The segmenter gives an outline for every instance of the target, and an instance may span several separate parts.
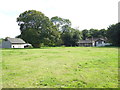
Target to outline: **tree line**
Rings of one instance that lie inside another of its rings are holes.
[[[17,36],[17,37],[21,38],[27,42],[28,43],[32,44],[32,46],[38,48],[36,47],[47,46],[59,46],[63,45],[68,46],[77,46],[77,42],[82,39],[82,40],[86,40],[88,38],[102,38],[107,37],[110,43],[114,43],[112,44],[118,46],[120,45],[119,39],[120,31],[120,23],[114,24],[109,26],[107,30],[103,29],[100,30],[96,29],[91,29],[89,30],[85,29],[81,31],[76,28],[72,28],[71,25],[72,24],[70,20],[69,19],[65,19],[57,16],[50,18],[50,19],[41,12],[39,11],[33,10],[29,10],[20,14],[18,18],[17,17],[17,22],[20,27],[20,30],[21,34]]]

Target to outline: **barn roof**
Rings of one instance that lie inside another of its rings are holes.
[[[7,38],[8,42],[9,41],[13,44],[25,44],[25,41],[19,38]]]

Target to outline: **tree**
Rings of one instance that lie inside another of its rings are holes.
[[[51,18],[51,23],[52,21],[54,25],[56,25],[59,31],[63,30],[62,27],[67,26],[71,27],[69,26],[71,26],[71,21],[68,19],[66,19],[56,16]]]
[[[73,29],[74,31],[73,35],[72,44],[74,46],[78,45],[78,43],[77,43],[81,38],[82,35],[80,31],[76,29]]]
[[[99,38],[99,30],[97,29],[90,29],[89,31],[90,37],[97,38]]]
[[[81,34],[79,30],[66,26],[64,26],[64,30],[65,29],[63,33],[62,31],[61,37],[64,45],[69,46],[76,46],[78,41],[81,39]]]
[[[89,30],[85,29],[83,30],[82,31],[82,39],[85,40],[89,37],[90,37]]]
[[[30,10],[26,11],[20,14],[18,18],[17,19],[18,24],[20,27],[21,35],[18,36],[27,42],[30,43],[35,47],[40,47],[41,42],[42,43],[46,45],[56,45],[60,37],[60,35],[57,29],[49,19],[47,16],[46,16],[41,12],[34,10]]]
[[[84,29],[82,32],[82,39],[84,40],[88,38],[105,38],[107,34],[107,30],[103,29],[100,30],[96,29],[89,29],[91,30]]]
[[[115,23],[117,24],[110,25],[108,28],[107,33],[107,37],[110,42],[114,45],[116,46],[120,46],[120,23]]]
[[[57,16],[53,17],[52,16],[51,21],[52,21],[55,26],[56,24],[57,29],[60,31],[61,35],[61,39],[64,45],[69,46],[76,46],[78,41],[79,39],[80,41],[81,35],[81,34],[79,30],[72,28],[71,27],[71,21],[69,19],[65,19]]]
[[[78,30],[71,28],[71,21],[69,19],[65,19],[57,16],[53,17],[52,16],[51,21],[52,21],[54,25],[56,25],[57,28],[61,34],[62,45],[63,44],[67,46],[76,46],[79,39],[80,39],[81,35],[79,31],[80,30]]]
[[[102,38],[107,37],[107,30],[103,29],[99,30],[98,34],[99,33],[98,37]]]

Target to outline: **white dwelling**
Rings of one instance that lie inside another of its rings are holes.
[[[96,38],[98,39],[93,39],[81,40],[78,42],[78,46],[92,47],[93,45],[93,47],[96,46],[97,47],[111,45],[111,44],[106,42],[106,40],[101,38]]]
[[[98,40],[94,41],[94,45],[92,46],[97,46],[97,47],[101,46],[105,46],[110,45],[112,44],[106,42],[106,40],[99,38],[101,39],[96,39]]]
[[[31,44],[28,44],[23,40],[19,38],[7,38],[3,41],[2,42],[2,48],[25,48],[27,46],[31,46]]]

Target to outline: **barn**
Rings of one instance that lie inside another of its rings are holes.
[[[31,46],[31,44],[28,44],[23,40],[19,38],[6,38],[6,39],[2,41],[2,48],[24,48],[29,45]]]

